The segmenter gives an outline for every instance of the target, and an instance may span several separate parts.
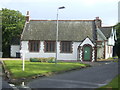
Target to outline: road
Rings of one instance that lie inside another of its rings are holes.
[[[55,75],[53,76],[41,78],[36,79],[31,81],[27,83],[27,86],[31,88],[97,88],[107,84],[108,83],[118,74],[118,63],[114,62],[100,62],[98,63],[103,63],[99,65],[99,64],[92,67],[85,68],[80,70],[73,71],[60,74]]]
[[[12,88],[7,81],[3,80],[2,75],[3,75],[2,70],[2,64],[0,60],[0,90],[8,89],[12,90]]]

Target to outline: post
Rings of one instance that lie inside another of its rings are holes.
[[[22,70],[24,71],[25,65],[25,53],[23,53],[23,66]]]
[[[57,48],[58,36],[58,13],[59,7],[57,10],[57,24],[56,37],[56,53],[55,64],[57,64],[57,57],[58,51],[57,53]]]
[[[57,60],[58,54],[57,48],[58,44],[57,45],[58,41],[58,17],[59,9],[64,9],[65,7],[63,5],[61,8],[60,6],[57,10],[57,24],[56,28],[57,26],[56,30],[57,28],[56,33],[56,53],[55,64],[57,64]]]
[[[25,54],[29,51],[24,50],[20,50],[20,52],[22,55],[22,71],[26,70],[25,69]]]

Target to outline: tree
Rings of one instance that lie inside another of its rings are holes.
[[[10,43],[13,37],[20,37],[21,34],[24,26],[25,20],[25,16],[21,13],[18,11],[8,9],[4,8],[6,9],[2,9],[2,11],[1,10],[0,12],[2,12],[2,37],[3,37],[2,40],[2,45],[3,57],[9,57],[10,55]]]
[[[117,48],[116,51],[118,57],[120,60],[120,23],[119,23],[116,25],[115,26],[117,36],[116,47]]]

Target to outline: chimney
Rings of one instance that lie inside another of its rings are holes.
[[[100,17],[96,17],[95,22],[97,28],[101,27],[102,21],[102,20],[98,18]]]
[[[29,17],[30,19],[29,15],[29,11],[27,11],[26,20],[26,22],[30,23],[29,22]]]

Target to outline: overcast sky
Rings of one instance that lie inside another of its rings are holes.
[[[14,10],[18,10],[19,11],[24,15],[26,15],[26,12],[29,11],[30,11],[30,17],[31,19],[48,20],[56,19],[57,8],[61,6],[65,6],[67,8],[60,10],[59,11],[59,19],[68,20],[92,20],[99,16],[102,20],[102,24],[105,26],[109,26],[117,24],[118,20],[118,1],[120,1],[120,0],[0,0],[0,8],[6,8]]]

